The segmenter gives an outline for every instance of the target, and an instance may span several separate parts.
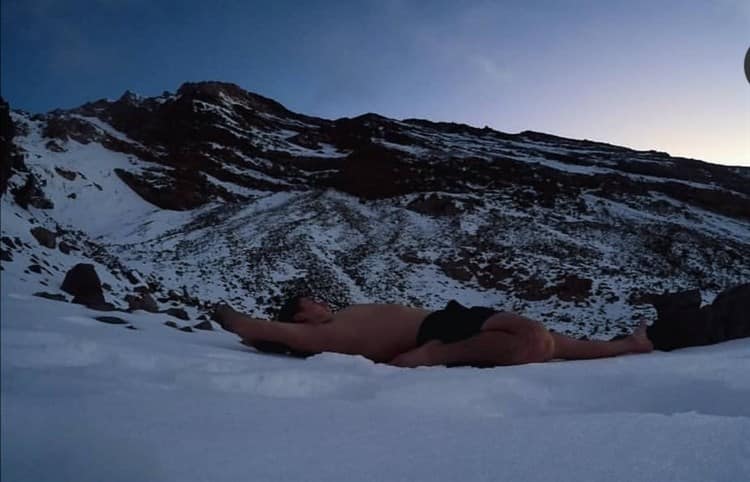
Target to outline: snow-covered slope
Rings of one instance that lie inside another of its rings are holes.
[[[2,481],[9,481],[273,481],[498,481],[723,481],[750,480],[750,340],[739,340],[714,346],[590,361],[551,363],[489,369],[463,368],[399,369],[351,356],[324,354],[305,360],[252,353],[227,332],[183,332],[163,325],[164,314],[117,314],[137,329],[95,321],[102,314],[80,306],[27,296],[4,284],[2,290],[1,360],[2,406]]]
[[[92,258],[107,281],[107,299],[120,307],[137,286],[146,287],[159,299],[190,303],[196,314],[222,298],[258,316],[272,316],[283,294],[305,286],[335,306],[362,301],[403,302],[437,309],[449,299],[527,313],[560,331],[580,335],[611,336],[654,314],[646,294],[701,287],[708,302],[719,290],[750,279],[750,171],[588,141],[571,140],[533,132],[510,134],[462,125],[410,119],[399,121],[372,114],[332,121],[292,113],[274,101],[218,81],[182,85],[177,93],[144,99],[128,92],[116,101],[99,100],[74,109],[33,116],[16,110],[9,113],[17,159],[2,200],[4,249],[3,276],[8,282],[29,281],[54,291],[71,265]],[[75,250],[40,247],[29,231],[43,226]]]

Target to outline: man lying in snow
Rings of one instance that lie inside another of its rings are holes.
[[[554,359],[587,359],[616,356],[631,353],[646,353],[655,349],[672,349],[683,346],[707,344],[750,335],[750,283],[727,291],[718,296],[713,307],[700,308],[700,293],[696,303],[683,303],[682,309],[673,310],[647,329],[645,321],[629,336],[608,341],[579,340],[547,330],[540,322],[516,314],[479,307],[467,308],[454,301],[449,302],[443,310],[433,311],[392,304],[374,304],[352,305],[334,313],[326,303],[307,297],[295,297],[286,303],[277,318],[284,323],[274,323],[245,316],[226,305],[217,306],[215,318],[224,328],[239,335],[245,343],[263,351],[303,356],[324,352],[332,352],[361,355],[374,361],[405,367],[443,365],[502,366],[548,361]],[[698,319],[690,309],[704,314]],[[711,317],[711,308],[715,308],[717,315]]]

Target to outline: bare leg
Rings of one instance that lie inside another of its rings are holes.
[[[581,341],[564,335],[553,333],[509,316],[504,320],[499,317],[495,327],[508,320],[508,329],[518,321],[519,332],[511,332],[484,328],[480,334],[458,342],[445,344],[438,341],[433,341],[396,357],[388,363],[398,366],[408,367],[463,364],[481,366],[501,366],[543,362],[553,358],[574,359],[587,359],[609,357],[630,353],[643,353],[652,351],[653,346],[646,336],[646,327],[644,322],[629,337],[614,341]]]
[[[388,363],[403,367],[409,367],[443,365],[504,366],[546,361],[543,345],[531,343],[524,337],[501,331],[488,330],[464,340],[445,344],[439,341],[435,340],[398,356]]]
[[[503,312],[492,316],[485,321],[479,333],[467,339],[451,343],[444,343],[433,341],[396,357],[389,363],[398,366],[407,367],[443,365],[506,366],[547,361],[552,358],[554,342],[550,334],[540,322],[513,313]]]
[[[629,353],[646,353],[653,350],[653,345],[646,335],[646,325],[644,321],[630,336],[618,340],[610,341],[592,341],[578,340],[565,335],[554,333],[551,334],[555,342],[555,348],[553,354],[553,358],[573,360],[599,358],[616,356]]]

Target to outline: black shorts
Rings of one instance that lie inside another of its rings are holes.
[[[450,300],[444,309],[429,314],[423,321],[419,329],[417,337],[417,347],[431,340],[439,340],[444,343],[451,343],[469,338],[479,333],[485,321],[491,316],[499,312],[493,309],[484,307],[476,307],[468,308],[463,306],[454,300]]]

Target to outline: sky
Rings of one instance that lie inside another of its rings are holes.
[[[72,107],[101,98],[117,99],[126,89],[148,97],[175,90],[185,81],[222,80],[274,99],[294,111],[330,119],[372,112],[398,119],[413,117],[491,127],[504,132],[539,131],[573,138],[597,140],[639,149],[653,149],[718,163],[750,166],[750,84],[743,73],[743,60],[750,43],[750,0],[557,1],[403,0],[277,1],[227,0],[200,1],[106,0],[2,0],[0,26],[0,93],[13,107],[33,112]]]

